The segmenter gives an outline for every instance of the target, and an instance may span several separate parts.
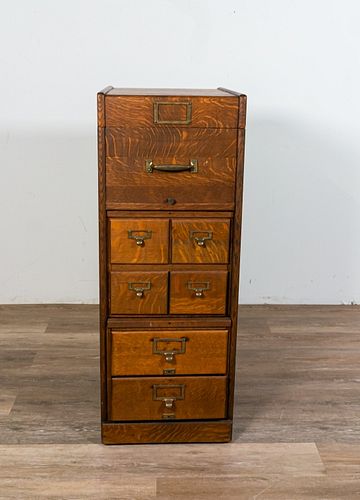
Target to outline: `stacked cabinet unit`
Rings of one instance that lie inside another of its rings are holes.
[[[98,96],[99,209],[100,265],[101,392],[102,410],[102,439],[105,444],[188,442],[225,442],[231,440],[233,413],[239,272],[246,96],[226,89],[197,90],[153,89],[122,89],[107,87]]]

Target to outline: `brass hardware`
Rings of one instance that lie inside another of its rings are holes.
[[[178,400],[185,400],[185,384],[155,384],[152,386],[153,390],[152,397],[153,401],[161,401],[165,403],[165,407],[169,409],[174,407],[175,402]],[[179,394],[175,396],[159,396],[158,391],[162,389],[179,389]]]
[[[153,345],[153,354],[164,355],[166,362],[173,362],[175,354],[184,354],[186,351],[186,343],[189,339],[187,337],[177,338],[159,338],[157,337],[152,339]],[[180,349],[162,350],[158,348],[158,342],[177,342],[181,343]]]
[[[170,205],[174,205],[176,204],[176,200],[172,198],[168,198],[164,201]]]
[[[164,369],[163,371],[163,375],[174,375],[176,372],[176,370],[174,369]]]
[[[162,416],[163,419],[172,419],[176,418],[176,417],[175,413],[166,413],[165,415],[165,412]]]
[[[202,297],[204,296],[203,292],[210,289],[210,282],[195,282],[187,281],[186,285],[188,289],[194,291],[196,297]]]
[[[129,282],[128,285],[128,289],[133,291],[135,292],[137,297],[142,298],[144,295],[145,290],[150,290],[151,288],[151,282]]]
[[[153,109],[153,119],[155,124],[180,124],[187,125],[191,123],[192,111],[192,102],[181,102],[163,101],[154,102]],[[159,117],[159,110],[160,106],[167,106],[165,105],[178,106],[186,106],[186,116],[185,120],[161,120]]]
[[[197,245],[201,247],[205,247],[206,245],[206,241],[211,240],[213,236],[213,232],[209,231],[203,231],[191,230],[190,233],[190,239],[194,239],[196,241]],[[201,235],[205,235],[203,236],[195,236],[196,234]]]
[[[179,172],[188,171],[192,173],[198,173],[198,160],[194,159],[190,159],[188,165],[169,164],[157,165],[154,164],[153,160],[147,159],[149,160],[145,160],[145,171],[148,173],[152,173],[154,170],[162,172]]]
[[[130,239],[134,239],[136,243],[136,245],[140,246],[144,246],[144,240],[149,239],[152,237],[152,231],[146,230],[128,230],[128,238]],[[143,234],[134,234],[136,233],[145,233]]]

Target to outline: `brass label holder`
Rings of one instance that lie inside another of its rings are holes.
[[[150,230],[128,230],[128,239],[132,239],[135,240],[137,246],[144,246],[144,240],[151,239],[152,235],[152,231]]]
[[[162,101],[154,102],[153,109],[153,120],[155,124],[167,124],[190,125],[192,118],[192,102],[184,102]],[[162,120],[160,117],[160,106],[186,106],[186,115],[185,119],[181,120]]]
[[[213,232],[211,231],[207,231],[191,230],[189,234],[190,239],[192,239],[196,242],[198,246],[203,247],[207,246],[206,245],[206,241],[212,240],[213,236]]]
[[[185,384],[154,384],[152,387],[153,391],[152,396],[153,401],[160,401],[164,403],[166,411],[167,410],[175,410],[175,402],[179,400],[185,400]],[[160,396],[157,392],[163,389],[179,389],[179,394],[175,396]],[[175,412],[173,411],[171,413],[167,412],[168,413],[163,413],[162,418],[169,419],[176,418]]]
[[[195,292],[195,296],[198,297],[203,297],[204,295],[204,291],[210,290],[210,282],[195,282],[189,281],[186,283],[186,287],[190,290]]]
[[[174,361],[174,356],[180,354],[185,354],[186,350],[186,343],[189,339],[187,337],[175,338],[163,338],[157,337],[152,339],[153,347],[152,353],[164,356],[166,361],[170,363]],[[165,349],[160,349],[158,345],[161,342],[177,342],[181,344],[179,349],[173,349],[169,350]]]
[[[141,298],[144,296],[144,292],[147,291],[151,289],[151,282],[128,282],[128,290],[134,291],[135,292],[137,297]]]

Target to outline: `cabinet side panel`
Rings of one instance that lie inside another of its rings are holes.
[[[243,181],[244,159],[245,129],[239,127],[238,132],[237,172],[236,182],[235,209],[233,224],[231,262],[231,270],[230,307],[230,314],[232,322],[229,350],[229,369],[228,418],[233,418],[234,393],[236,366],[235,368],[236,356],[237,324],[238,316],[238,308],[240,265],[241,226],[242,220]],[[239,119],[242,120],[244,109],[244,100],[245,96],[239,96]]]
[[[101,388],[101,415],[103,420],[107,419],[106,382],[106,328],[107,306],[107,284],[106,261],[107,250],[106,245],[107,238],[106,237],[106,219],[105,196],[105,131],[104,127],[105,121],[105,97],[103,93],[99,93],[97,97],[98,121],[98,199],[99,221],[99,289],[100,311],[100,366]]]

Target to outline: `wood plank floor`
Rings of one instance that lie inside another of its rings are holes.
[[[237,370],[235,436],[232,444],[210,445],[103,446],[99,442],[99,382],[98,307],[85,305],[0,306],[0,498],[65,499],[238,499],[360,499],[360,308],[356,306],[240,306]]]

